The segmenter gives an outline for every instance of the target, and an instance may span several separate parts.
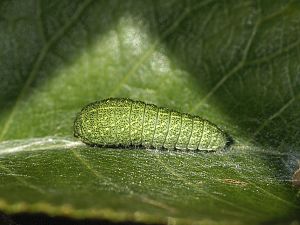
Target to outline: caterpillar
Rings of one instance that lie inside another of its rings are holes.
[[[79,138],[88,145],[104,147],[123,147],[136,146],[148,148],[165,149],[192,150],[199,150],[214,151],[227,148],[231,143],[231,138],[214,124],[197,116],[193,116],[185,113],[180,113],[176,111],[150,104],[125,98],[110,98],[104,100],[93,102],[84,107],[77,116],[74,123],[74,136]]]

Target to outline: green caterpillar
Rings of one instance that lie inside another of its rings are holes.
[[[199,117],[155,106],[155,105],[123,98],[111,98],[105,100],[94,102],[84,107],[77,116],[74,123],[74,136],[79,138],[85,143],[91,145],[114,147],[120,146],[124,147],[133,146],[139,146],[148,148],[167,149],[194,150],[212,150],[212,151],[224,149],[230,145],[231,141],[230,137],[215,125],[208,121]]]

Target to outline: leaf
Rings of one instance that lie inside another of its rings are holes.
[[[299,219],[299,191],[290,184],[292,177],[298,166],[300,141],[300,109],[299,42],[300,4],[296,1],[176,1],[133,1],[25,1],[20,2],[8,1],[0,3],[0,50],[0,142],[0,209],[8,213],[27,212],[44,212],[50,215],[62,215],[77,218],[97,218],[118,221],[128,220],[145,222],[172,223],[250,224],[289,222]],[[217,124],[229,133],[236,142],[228,152],[212,153],[130,149],[93,148],[86,146],[73,137],[73,122],[76,114],[85,105],[93,101],[110,97],[128,97],[201,116]]]

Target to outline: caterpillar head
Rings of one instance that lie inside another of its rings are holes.
[[[81,127],[82,121],[81,116],[82,115],[78,114],[77,115],[74,122],[74,136],[77,137],[81,137],[82,132],[81,129],[82,125]]]

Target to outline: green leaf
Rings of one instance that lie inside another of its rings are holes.
[[[291,180],[300,158],[300,86],[299,47],[300,3],[296,1],[256,1],[252,0],[238,1],[181,1],[177,0],[167,1],[39,1],[1,1],[0,6],[0,162],[0,210],[8,213],[29,212],[41,212],[78,218],[95,218],[122,221],[126,220],[178,224],[235,224],[288,223],[299,219],[300,200],[299,192],[292,184]],[[229,133],[235,141],[231,149],[220,153],[211,153],[133,149],[92,148],[85,145],[73,137],[73,122],[77,112],[85,105],[93,101],[110,97],[127,97],[201,116],[213,122]]]

